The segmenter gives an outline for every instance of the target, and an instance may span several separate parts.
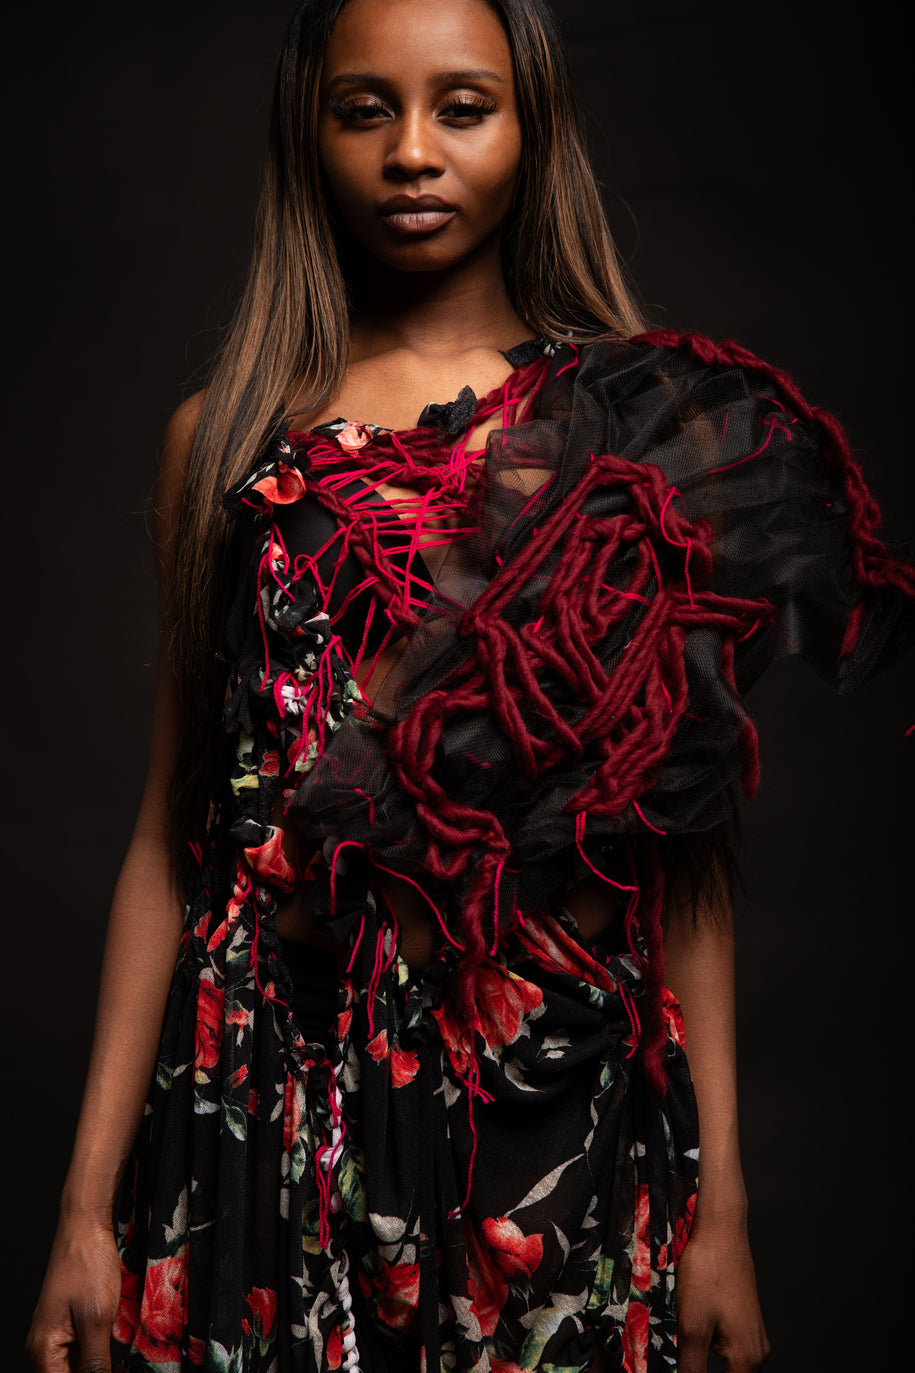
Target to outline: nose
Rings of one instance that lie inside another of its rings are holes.
[[[392,123],[389,145],[385,153],[384,173],[393,179],[413,182],[423,176],[440,176],[444,170],[444,162],[435,124],[426,112],[415,110],[406,112]]]

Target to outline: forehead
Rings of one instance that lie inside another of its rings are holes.
[[[387,79],[413,78],[436,71],[488,70],[510,82],[512,74],[511,50],[499,16],[484,0],[349,0],[334,26],[325,57],[323,76],[325,81],[344,71],[371,72]]]

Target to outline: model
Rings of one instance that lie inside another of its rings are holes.
[[[789,380],[738,347],[647,332],[616,268],[553,20],[541,0],[308,0],[295,11],[281,58],[255,255],[244,299],[209,386],[179,409],[166,434],[156,506],[164,630],[148,788],[112,909],[93,1058],[55,1246],[29,1341],[35,1366],[139,1370],[458,1370],[463,1373],[701,1370],[712,1346],[732,1373],[760,1368],[768,1352],[747,1237],[736,1115],[730,867],[734,787],[757,785],[756,736],[742,695],[774,657],[800,651],[844,688],[891,659],[914,636],[915,573],[879,543],[877,511],[836,423],[808,406]]]

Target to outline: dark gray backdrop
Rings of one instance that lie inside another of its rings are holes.
[[[15,1366],[51,1238],[85,1070],[106,908],[141,789],[152,682],[155,598],[145,531],[158,437],[187,380],[208,356],[246,265],[273,62],[288,8],[287,0],[195,0],[195,4],[42,6],[8,29],[7,224],[15,238],[4,265],[14,307],[9,333],[5,532],[12,606],[7,634],[5,948],[15,970],[6,983],[7,1139],[16,1151],[4,1187],[3,1367]],[[908,362],[910,203],[901,121],[906,48],[895,7],[800,3],[748,7],[663,0],[565,1],[560,8],[615,232],[655,322],[739,340],[793,373],[813,400],[838,412],[850,431],[895,538],[915,535]],[[911,766],[915,752],[915,664],[910,660],[842,702],[795,660],[775,668],[751,697],[762,734],[763,786],[747,820],[744,867],[749,895],[739,901],[740,1055],[744,1154],[761,1291],[779,1371],[901,1369],[907,1362],[891,1292],[903,1279],[908,1246],[908,986],[912,858]]]

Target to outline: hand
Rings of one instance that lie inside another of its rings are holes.
[[[56,1235],[45,1279],[27,1341],[27,1351],[37,1373],[111,1373],[110,1338],[119,1300],[121,1284],[119,1259],[111,1225],[96,1218],[82,1218],[61,1224]]]
[[[725,1373],[756,1373],[768,1358],[770,1351],[758,1299],[754,1269],[745,1225],[739,1221],[703,1221],[698,1211],[692,1232],[677,1267],[677,1303],[678,1307],[679,1373],[705,1373],[709,1349],[722,1356]]]

